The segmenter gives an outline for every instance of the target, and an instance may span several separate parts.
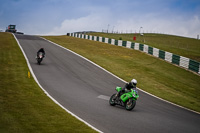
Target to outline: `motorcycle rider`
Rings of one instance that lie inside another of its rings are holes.
[[[136,79],[132,79],[131,82],[125,84],[125,85],[117,94],[118,99],[124,92],[125,94],[125,89],[130,90],[132,89],[137,90],[136,86],[137,84],[137,80]]]
[[[45,53],[44,48],[40,48],[37,53],[37,57],[38,57],[40,52],[44,53],[43,54],[43,58],[45,55]]]

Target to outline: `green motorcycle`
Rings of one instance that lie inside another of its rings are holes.
[[[125,109],[129,111],[131,110],[135,107],[136,103],[136,101],[139,97],[137,89],[131,89],[130,91],[126,90],[124,91],[126,92],[119,97],[117,97],[117,93],[112,95],[110,98],[109,102],[111,106],[119,105],[124,107],[127,108]],[[118,92],[123,89],[120,87],[116,87],[116,91]]]

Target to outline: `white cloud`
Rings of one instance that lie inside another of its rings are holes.
[[[101,10],[99,9],[87,16],[82,17],[74,19],[65,19],[60,25],[53,28],[52,29],[49,33],[46,34],[51,35],[62,35],[68,33],[82,31],[102,31],[102,29],[106,30],[108,28],[108,24],[110,25],[109,27],[109,31],[112,32],[112,30],[120,32],[129,32],[127,33],[134,32],[139,32],[140,28],[140,27],[144,27],[140,30],[143,32],[147,32],[171,34],[176,35],[188,37],[196,38],[199,33],[200,35],[200,17],[197,15],[191,16],[186,18],[186,16],[182,15],[173,14],[168,12],[164,12],[169,15],[165,15],[158,13],[148,13],[144,15],[138,14],[134,14],[128,13],[123,16],[118,17],[116,13],[109,10]]]
[[[60,26],[53,28],[53,30],[47,34],[51,35],[57,35],[69,33],[73,32],[84,31],[101,31],[103,27],[105,27],[106,24],[107,26],[107,20],[105,16],[103,17],[100,15],[94,14],[92,14],[85,17],[81,17],[76,19],[71,19],[69,20],[67,19],[62,22]]]

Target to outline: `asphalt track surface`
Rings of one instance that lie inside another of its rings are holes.
[[[23,49],[36,76],[40,84],[46,91],[64,107],[76,115],[101,131],[107,133],[131,133],[135,132],[150,133],[200,133],[200,115],[196,113],[186,110],[163,101],[149,95],[140,91],[139,92],[140,97],[137,102],[136,107],[131,111],[126,111],[123,107],[117,106],[110,106],[107,98],[117,91],[114,90],[116,86],[124,86],[124,82],[106,72],[93,64],[78,56],[66,50],[36,36],[20,35],[15,35]],[[46,56],[41,65],[37,64],[35,59],[36,53],[41,47],[45,48]]]

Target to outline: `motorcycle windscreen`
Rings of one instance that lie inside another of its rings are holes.
[[[123,88],[120,87],[116,87],[116,91],[118,92]]]

